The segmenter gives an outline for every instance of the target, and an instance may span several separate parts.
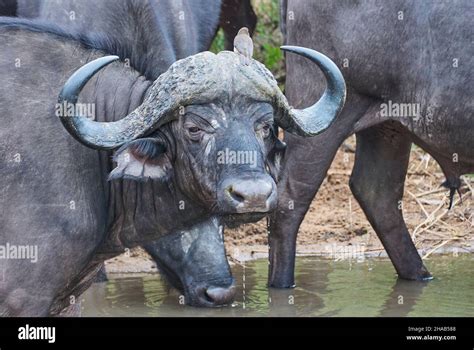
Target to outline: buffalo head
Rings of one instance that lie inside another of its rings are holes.
[[[278,166],[284,145],[277,137],[277,126],[301,136],[314,136],[328,128],[343,106],[345,98],[345,85],[343,77],[334,63],[325,56],[310,49],[286,46],[282,49],[302,55],[317,64],[322,70],[327,80],[327,88],[320,100],[310,107],[300,110],[290,107],[270,72],[261,64],[254,60],[249,66],[240,64],[237,54],[226,51],[216,54],[203,52],[176,62],[154,82],[141,105],[123,119],[113,122],[97,122],[81,116],[61,117],[61,121],[70,134],[86,146],[97,149],[117,149],[115,157],[118,166],[110,173],[110,179],[126,178],[138,180],[167,178],[173,175],[177,184],[184,193],[215,213],[220,214],[264,213],[274,209],[276,202],[276,184]],[[82,88],[97,71],[118,58],[113,55],[97,59],[80,68],[66,83],[60,95],[60,102],[74,104]]]
[[[65,128],[73,137],[86,146],[101,150],[115,150],[114,158],[116,165],[109,175],[110,180],[127,179],[141,181],[149,179],[163,183],[169,183],[211,216],[230,224],[258,219],[276,207],[279,163],[286,145],[277,138],[278,127],[301,136],[314,136],[327,129],[343,107],[345,96],[344,79],[335,64],[325,56],[313,50],[297,47],[282,47],[287,51],[296,53],[309,59],[320,67],[327,79],[327,88],[321,99],[308,108],[300,110],[291,108],[270,72],[260,63],[254,60],[248,65],[242,65],[237,54],[226,51],[216,54],[205,52],[177,61],[151,85],[141,105],[122,119],[112,122],[98,122],[79,115],[59,117]],[[174,237],[163,238],[156,245],[156,260],[175,286],[187,292],[194,304],[201,305],[227,303],[233,296],[233,288],[228,265],[223,263],[221,268],[213,266],[218,259],[205,259],[202,247],[206,247],[211,255],[218,252],[225,257],[224,248],[214,249],[197,239],[201,235],[185,233],[178,230]],[[60,94],[60,103],[76,104],[80,91],[96,72],[119,57],[107,56],[95,60],[82,67],[69,78]],[[214,283],[206,283],[195,274],[203,274]],[[200,261],[208,261],[204,267],[195,265]],[[194,237],[197,244],[188,243],[189,237]],[[199,256],[199,261],[188,261],[195,256]],[[153,193],[152,197],[159,197],[161,193]],[[185,219],[177,217],[176,223]]]

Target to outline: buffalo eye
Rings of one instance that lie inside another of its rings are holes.
[[[272,125],[270,124],[263,124],[261,128],[262,137],[265,139],[269,137],[271,135]]]
[[[189,138],[194,141],[198,141],[201,139],[202,133],[203,130],[196,126],[190,126],[186,128]]]
[[[190,127],[188,130],[189,132],[193,134],[194,132],[194,134],[199,132],[202,130],[197,127]]]

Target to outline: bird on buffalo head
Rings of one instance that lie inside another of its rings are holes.
[[[234,40],[234,52],[239,54],[240,60],[242,64],[249,65],[253,54],[253,42],[249,34],[248,28],[242,27],[238,32]]]

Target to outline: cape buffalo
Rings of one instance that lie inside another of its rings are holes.
[[[275,126],[302,136],[314,136],[327,129],[342,108],[345,98],[345,83],[339,70],[328,58],[312,50],[290,46],[285,49],[308,58],[322,69],[327,80],[327,91],[314,105],[300,110],[290,107],[270,72],[261,64],[253,60],[250,65],[241,65],[237,54],[225,51],[217,55],[205,52],[177,61],[154,81],[149,81],[126,62],[115,62],[123,50],[116,42],[99,37],[66,33],[52,25],[16,19],[1,19],[0,24],[0,70],[5,83],[0,91],[0,104],[2,120],[0,151],[3,157],[1,172],[1,242],[14,248],[25,247],[38,251],[34,261],[24,256],[1,260],[4,277],[0,285],[1,313],[7,315],[36,315],[57,314],[89,286],[103,260],[122,253],[125,249],[169,234],[163,246],[172,245],[160,259],[164,270],[172,264],[168,275],[176,275],[178,260],[186,270],[186,260],[198,261],[201,256],[214,252],[223,272],[216,279],[209,279],[204,269],[197,280],[181,280],[189,304],[214,305],[229,301],[232,288],[222,240],[222,222],[236,224],[261,218],[276,207],[276,185],[280,160],[285,146],[276,137]],[[207,232],[203,246],[194,247],[196,232]],[[59,104],[54,100],[59,91]]]
[[[356,132],[357,144],[355,163],[350,182],[351,189],[385,248],[399,276],[405,279],[417,280],[430,278],[407,230],[399,204],[402,198],[411,145],[416,144],[434,157],[441,167],[447,179],[445,185],[451,189],[451,197],[460,185],[459,175],[474,171],[474,130],[472,88],[473,47],[472,4],[470,0],[448,1],[356,1],[338,2],[326,0],[314,1],[283,0],[282,5],[282,27],[288,44],[305,46],[327,53],[341,67],[348,85],[348,98],[343,113],[328,131],[314,138],[304,139],[287,134],[285,140],[288,145],[280,186],[279,208],[271,224],[269,285],[277,287],[289,287],[294,285],[294,268],[296,237],[299,226],[325,175],[339,146],[350,135]],[[286,89],[290,103],[296,106],[305,106],[320,94],[324,87],[322,81],[313,79],[315,70],[297,57],[288,56]],[[396,104],[400,111],[406,104],[413,105],[415,113],[386,113],[388,106]],[[289,200],[295,206],[289,209]]]
[[[94,0],[38,0],[33,2],[28,0],[18,0],[18,17],[38,17],[55,24],[68,31],[86,34],[107,36],[108,40],[119,41],[122,47],[121,55],[128,58],[130,65],[150,80],[153,80],[168,69],[171,64],[177,60],[208,49],[219,24],[223,27],[227,40],[232,46],[232,41],[239,28],[245,25],[255,27],[256,18],[249,1],[223,0],[188,0],[181,2],[166,0],[103,0],[98,3]],[[168,280],[178,289],[183,290],[181,280],[190,280],[202,277],[204,270],[210,281],[220,275],[220,268],[215,264],[214,257],[201,255],[198,260],[192,261],[188,255],[185,264],[168,261],[167,267],[163,266],[162,262],[158,257],[166,255],[168,250],[179,250],[179,239],[146,243],[141,246],[153,257],[160,268],[168,276]],[[193,243],[198,247],[204,244],[205,240],[200,239]],[[168,272],[172,264],[175,273],[172,277]],[[200,235],[188,233],[188,241],[192,236],[197,239]],[[228,290],[225,294],[228,300],[233,294]],[[178,245],[175,249],[171,249],[170,243]],[[187,270],[182,266],[189,266]]]

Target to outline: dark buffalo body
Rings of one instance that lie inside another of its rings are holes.
[[[3,16],[15,16],[17,12],[17,0],[0,0],[0,15]]]
[[[256,61],[247,66],[241,65],[237,55],[231,52],[198,54],[176,62],[153,82],[148,79],[138,60],[128,60],[127,45],[103,35],[72,34],[39,22],[2,19],[0,23],[1,56],[0,69],[5,82],[0,94],[0,105],[3,124],[0,147],[4,160],[2,167],[2,243],[38,247],[38,260],[34,263],[24,259],[1,260],[4,278],[0,286],[1,313],[7,315],[35,315],[58,314],[87,288],[105,259],[117,255],[126,248],[165,237],[156,249],[160,268],[185,292],[188,303],[196,305],[216,305],[228,302],[233,296],[232,282],[222,242],[222,226],[224,222],[235,224],[259,218],[275,208],[279,164],[284,148],[275,133],[276,125],[301,136],[317,135],[330,126],[344,104],[345,86],[341,74],[331,61],[318,52],[289,46],[287,50],[303,55],[321,67],[328,82],[326,93],[318,102],[306,109],[298,110],[289,106],[270,73]],[[87,118],[78,106],[93,105],[96,113]],[[246,161],[228,160],[229,151],[247,155]],[[73,107],[71,114],[59,111],[56,97],[59,93],[62,106]],[[117,62],[109,54],[117,54],[122,61]]]
[[[182,5],[171,4],[167,1],[103,1],[99,5],[93,2],[81,1],[21,1],[9,2],[8,8],[2,8],[2,15],[16,15],[30,17],[41,17],[54,22],[73,33],[80,33],[94,37],[91,41],[106,42],[110,50],[122,55],[127,63],[146,77],[152,78],[163,72],[176,60],[203,50],[209,47],[219,18],[219,1],[201,1],[187,2]],[[232,279],[223,248],[218,245],[212,249],[215,253],[211,256],[196,256],[190,253],[186,257],[187,261],[194,261],[193,268],[188,274],[182,273],[179,277],[182,281],[176,284],[184,293],[189,304],[210,306],[217,303],[205,293],[207,283],[206,279],[220,287],[232,288]],[[202,251],[201,246],[210,244],[201,239],[197,239],[193,242],[194,250]],[[180,267],[185,263],[177,260],[172,263],[173,268],[166,269],[171,277],[171,271]],[[224,293],[228,298],[219,297],[220,303],[227,302],[231,294]],[[217,237],[222,237],[218,227],[212,233]],[[133,108],[136,101],[129,101],[127,108]],[[77,296],[85,287],[73,291]],[[95,268],[89,273],[87,279],[94,275]],[[178,231],[176,235],[186,235],[186,232]],[[48,200],[48,195],[44,194],[43,202]],[[153,250],[159,249],[158,243],[153,246]],[[192,291],[201,290],[199,296]],[[140,94],[133,98],[140,100]],[[204,227],[215,227],[210,224]],[[179,251],[180,245],[174,248]],[[51,310],[53,314],[59,310]],[[220,263],[216,264],[217,259]]]
[[[149,79],[154,80],[176,61],[209,48],[219,23],[221,0],[176,1],[172,0],[42,0],[35,1],[18,0],[18,17],[40,18],[73,32],[100,36],[105,35],[111,46],[115,45],[120,50],[120,54],[128,59],[131,65]]]
[[[225,40],[225,47],[228,51],[233,49],[233,39],[241,27],[248,27],[252,34],[256,26],[257,18],[250,0],[214,0],[205,2],[199,1],[187,0],[181,3],[173,0],[104,0],[100,2],[89,0],[4,0],[4,5],[0,2],[0,15],[34,18],[40,17],[61,25],[85,32],[108,32],[119,38],[124,36],[130,39],[128,44],[137,49],[136,57],[148,56],[151,60],[155,59],[154,63],[160,65],[165,62],[173,63],[172,57],[161,56],[159,50],[164,45],[177,45],[175,49],[175,60],[200,51],[207,49],[206,45],[212,30],[216,30],[215,19],[215,13],[220,11],[219,22],[219,27],[223,29]],[[197,12],[193,18],[178,17],[179,21],[169,19],[165,22],[160,14],[163,10],[168,11],[170,7],[178,11],[183,7]],[[125,25],[116,27],[117,22],[122,23],[124,18],[136,18],[137,13],[142,18],[144,14],[146,23],[132,23],[128,20]],[[171,27],[175,32],[169,41],[166,33]],[[147,44],[146,51],[140,48],[143,38]],[[131,11],[135,16],[130,16]]]
[[[219,17],[219,24],[224,30],[226,41],[232,43],[232,39],[239,28],[244,25],[255,28],[256,18],[249,1],[190,1],[180,2],[165,0],[142,0],[130,1],[104,0],[99,3],[91,0],[40,0],[32,2],[27,0],[18,0],[18,16],[33,18],[37,17],[60,26],[68,31],[100,37],[106,37],[108,41],[117,43],[121,56],[126,58],[130,65],[150,79],[155,79],[177,60],[207,49],[210,45]],[[198,301],[188,295],[191,289],[203,289],[202,284],[206,284],[203,278],[214,281],[225,272],[229,275],[224,280],[231,280],[225,256],[219,256],[220,264],[215,263],[217,253],[194,257],[189,255],[180,260],[168,261],[165,267],[160,259],[155,259],[160,269],[174,286],[185,292],[187,302],[196,305],[219,305],[230,300],[233,288],[230,282],[228,291],[220,290],[226,298],[213,296],[213,298],[202,292]],[[169,250],[180,251],[179,240],[166,240],[166,248],[162,247],[163,241],[142,244],[144,249],[153,257],[167,255]],[[203,251],[200,247],[206,242],[203,238],[194,242],[197,251]],[[177,244],[175,248],[170,247],[170,242]],[[211,224],[198,227],[215,227]],[[198,237],[191,232],[187,236]],[[201,285],[192,287],[188,283]],[[189,270],[182,267],[188,266]]]
[[[351,189],[388,253],[399,276],[408,279],[423,279],[431,277],[415,248],[405,224],[399,204],[402,198],[411,145],[415,143],[435,158],[446,176],[445,186],[451,189],[451,197],[460,185],[460,175],[474,172],[474,134],[472,74],[474,50],[472,43],[474,35],[472,23],[473,4],[470,0],[448,1],[316,1],[282,0],[282,24],[288,44],[305,46],[327,53],[341,68],[348,86],[346,107],[338,119],[327,132],[310,139],[303,139],[289,135],[284,136],[288,146],[281,182],[278,213],[272,221],[270,243],[271,257],[270,286],[287,287],[294,285],[294,262],[296,237],[299,226],[327,171],[339,146],[350,135],[356,132],[357,144],[355,163],[350,182]],[[319,73],[299,57],[287,56],[287,90],[290,103],[296,106],[305,106],[322,92],[324,85],[320,79],[313,81],[313,77]],[[407,104],[417,109],[417,113],[400,113],[389,107],[395,105],[406,110]],[[310,82],[314,82],[311,89],[306,88]],[[288,210],[290,200],[295,206]]]
[[[155,79],[177,60],[207,49],[210,45],[218,23],[220,1],[186,1],[182,3],[167,0],[137,1],[124,1],[104,0],[99,3],[95,1],[57,0],[41,0],[36,1],[18,0],[18,9],[17,13],[18,17],[40,18],[59,26],[69,32],[80,33],[98,38],[105,38],[115,50],[119,54],[134,68],[149,79]],[[232,293],[223,293],[229,298],[225,300],[220,296],[220,303],[206,296],[203,285],[207,283],[204,278],[214,283],[224,274],[228,274],[220,283],[233,291],[232,280],[224,252],[216,246],[216,254],[205,256],[194,257],[190,254],[181,260],[169,261],[167,267],[156,261],[169,281],[186,295],[186,300],[189,304],[210,306],[214,304],[218,305],[230,299]],[[153,256],[159,256],[162,249],[160,242],[142,245]],[[202,238],[194,242],[195,247],[202,246],[205,242]],[[173,240],[177,246],[173,249],[180,252],[179,240]],[[172,249],[168,242],[165,250],[163,247],[163,254]],[[201,290],[199,296],[194,295],[191,290]],[[192,266],[192,269],[184,270],[183,265]],[[215,259],[220,259],[221,264],[215,264]],[[181,230],[178,235],[186,235]],[[210,224],[203,227],[215,227]],[[214,233],[218,237],[217,227]]]

